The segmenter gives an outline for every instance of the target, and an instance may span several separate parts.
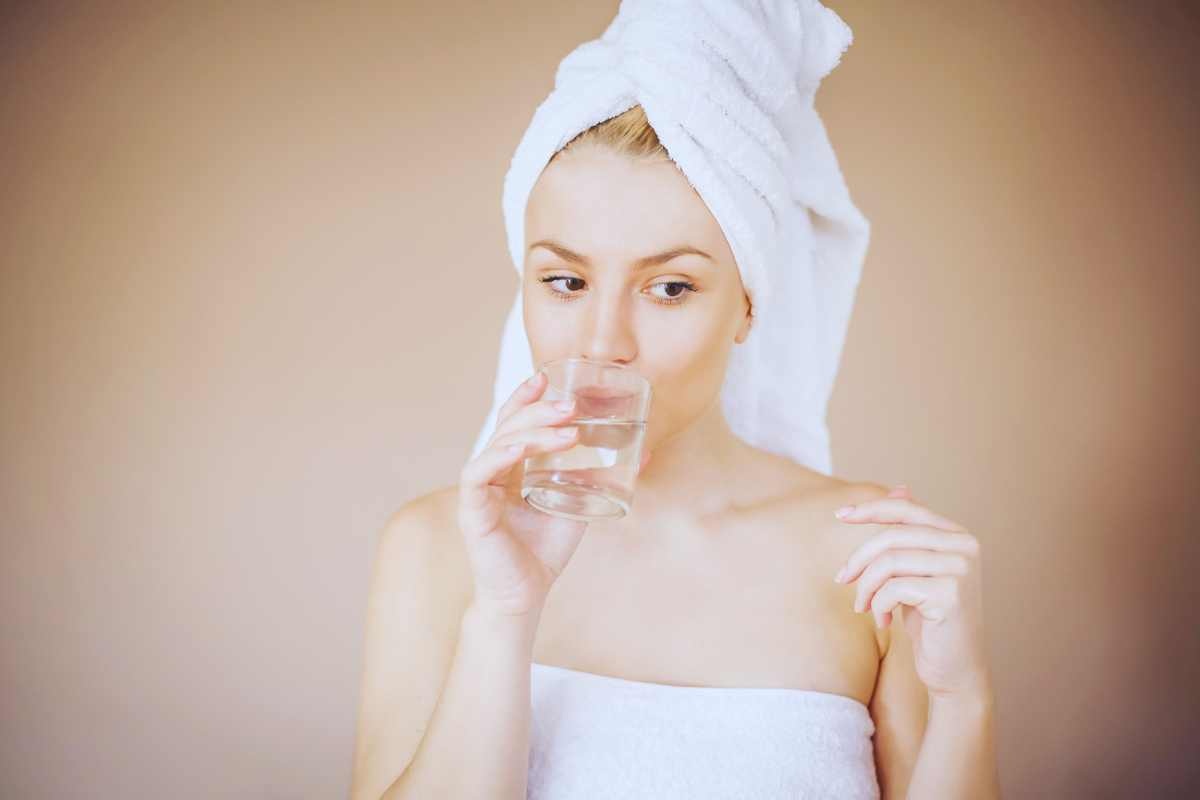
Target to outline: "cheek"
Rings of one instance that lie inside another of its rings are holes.
[[[570,316],[563,313],[562,302],[546,296],[539,286],[526,286],[523,292],[523,323],[535,363],[570,354],[557,352],[569,338],[563,335],[570,322]]]
[[[729,355],[733,345],[732,336],[724,327],[716,323],[716,316],[705,313],[686,320],[682,313],[674,320],[656,320],[643,326],[640,357],[646,370],[655,377],[656,406],[654,415],[669,428],[685,425],[707,407],[713,395],[721,390]]]
[[[655,320],[658,324],[642,326],[643,354],[657,361],[665,361],[664,366],[675,365],[679,372],[706,361],[720,340],[718,333],[709,326],[704,324],[692,325],[686,324],[686,320]]]
[[[717,314],[708,308],[669,310],[647,309],[637,321],[641,357],[663,371],[679,374],[684,374],[707,368],[714,360],[718,360],[726,339],[730,339]]]

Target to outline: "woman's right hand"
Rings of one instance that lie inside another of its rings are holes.
[[[485,449],[464,465],[459,480],[458,523],[464,539],[474,579],[474,605],[485,612],[508,616],[538,616],[552,584],[565,567],[580,542],[588,523],[549,515],[527,504],[520,495],[524,459],[534,454],[567,450],[577,442],[576,428],[562,425],[574,418],[575,409],[563,410],[540,398],[546,389],[547,377],[540,371],[518,387],[498,413],[496,430]]]

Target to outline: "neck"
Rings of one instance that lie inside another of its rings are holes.
[[[733,433],[724,417],[718,395],[701,416],[683,430],[666,440],[656,443],[652,450],[652,457],[638,476],[634,492],[634,511],[629,518],[631,523],[652,518],[701,515],[728,505],[728,493],[721,489],[731,485],[731,471],[747,455],[748,446]]]

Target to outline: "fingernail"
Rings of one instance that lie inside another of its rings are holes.
[[[573,427],[565,427],[556,429],[556,434],[565,439],[572,438],[575,434],[578,428],[571,426]]]
[[[834,512],[836,517],[840,518],[844,518],[850,514],[853,510],[855,506],[845,506],[838,509]]]
[[[569,399],[565,400],[559,401],[554,404],[555,409],[561,412],[566,412],[571,411],[574,407],[575,403],[573,399]]]

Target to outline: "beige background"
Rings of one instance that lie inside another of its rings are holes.
[[[349,780],[366,584],[374,541],[386,517],[409,498],[454,481],[487,409],[498,335],[516,283],[503,240],[499,189],[510,155],[563,54],[604,29],[617,3],[459,2],[251,4],[237,12],[208,4],[8,4],[0,20],[0,401],[3,506],[0,797],[328,798],[345,795]],[[984,542],[987,616],[1000,704],[1000,756],[1007,797],[1173,797],[1199,788],[1196,505],[1200,477],[1197,361],[1200,23],[1191,3],[1179,2],[830,2],[856,30],[856,41],[818,99],[855,198],[875,229],[830,416],[837,475],[913,485],[918,498],[970,527]]]

